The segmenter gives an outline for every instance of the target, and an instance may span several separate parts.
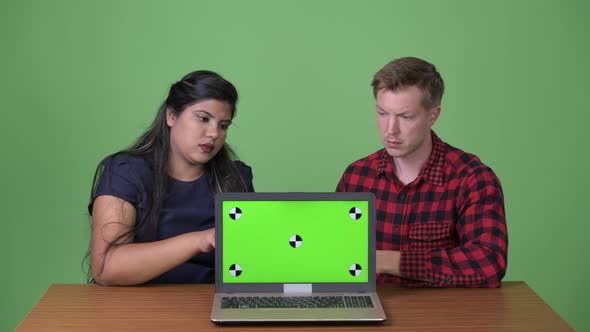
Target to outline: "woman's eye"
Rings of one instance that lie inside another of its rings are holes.
[[[198,117],[201,122],[205,123],[209,122],[209,118],[207,117],[200,116]]]

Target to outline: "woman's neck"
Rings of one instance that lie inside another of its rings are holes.
[[[200,164],[191,164],[183,160],[170,156],[168,164],[168,175],[173,178],[182,181],[187,181],[185,182],[193,181],[199,178],[204,174],[205,170],[204,165]]]

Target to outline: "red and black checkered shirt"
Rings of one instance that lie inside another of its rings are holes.
[[[431,155],[415,180],[404,186],[394,175],[392,159],[384,148],[351,164],[345,171],[337,187],[337,191],[348,192],[373,192],[376,196],[376,246],[378,250],[393,250],[401,252],[400,271],[403,277],[381,274],[376,277],[379,283],[396,282],[409,287],[499,287],[506,270],[508,239],[502,189],[499,181],[495,174],[475,156],[453,147],[442,141],[432,132],[433,147]]]

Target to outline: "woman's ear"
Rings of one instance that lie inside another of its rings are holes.
[[[169,107],[166,111],[166,118],[167,124],[170,128],[171,127],[174,125],[176,119],[176,115]]]

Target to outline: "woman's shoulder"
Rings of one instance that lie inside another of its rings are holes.
[[[239,160],[234,160],[234,163],[240,174],[245,185],[245,191],[254,192],[253,177],[252,169],[250,166]]]
[[[251,178],[252,176],[252,168],[241,160],[233,160],[234,164],[239,171],[242,176],[245,176]]]
[[[144,156],[130,154],[130,153],[122,152],[124,153],[117,153],[106,158],[101,162],[107,172],[111,172],[126,178],[150,178],[152,171],[152,164],[148,158]]]
[[[234,164],[238,169],[243,170],[241,169],[246,169],[251,170],[251,167],[244,162],[240,160],[233,160]]]

